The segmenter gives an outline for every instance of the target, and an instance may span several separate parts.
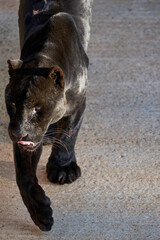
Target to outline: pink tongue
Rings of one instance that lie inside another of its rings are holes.
[[[34,146],[35,144],[33,142],[29,141],[20,141],[16,142],[22,145],[30,145]]]

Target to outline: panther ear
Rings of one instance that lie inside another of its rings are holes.
[[[16,68],[17,69],[20,69],[23,63],[24,62],[19,59],[14,59],[16,60],[9,60],[7,61],[9,69],[9,73],[10,77],[13,77],[15,73]]]
[[[63,71],[59,66],[53,66],[55,67],[51,68],[49,75],[49,78],[53,81],[54,81],[55,86],[58,87],[63,88],[64,90],[65,83],[65,79]]]

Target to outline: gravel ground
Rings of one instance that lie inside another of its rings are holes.
[[[11,141],[9,139],[7,133],[8,115],[7,117],[4,101],[4,90],[8,81],[7,64],[7,58],[19,58],[19,47],[17,17],[18,0],[0,0],[0,45],[1,49],[0,62],[0,97],[1,101],[0,118],[0,185],[1,192],[0,199],[0,240],[24,240],[95,240],[160,240],[160,180],[159,176],[160,164],[159,160],[160,152],[160,38],[160,0],[98,0],[94,2],[92,32],[88,54],[90,58],[90,63],[88,75],[89,84],[88,91],[88,102],[85,117],[76,146],[77,159],[82,169],[82,177],[72,184],[60,186],[51,184],[46,178],[45,167],[50,151],[50,147],[45,147],[38,168],[39,181],[52,201],[55,223],[52,232],[44,234],[33,224],[25,207],[22,202],[15,180],[15,176]]]

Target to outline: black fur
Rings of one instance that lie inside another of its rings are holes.
[[[42,144],[53,143],[52,150],[47,166],[47,174],[48,178],[51,182],[63,184],[75,181],[81,174],[80,166],[77,166],[74,148],[76,140],[82,121],[85,107],[86,91],[86,84],[82,84],[81,80],[85,81],[83,75],[88,66],[88,59],[84,47],[85,38],[83,35],[84,27],[81,21],[85,11],[81,6],[81,0],[67,0],[48,1],[48,5],[43,1],[37,1],[21,0],[19,11],[19,26],[20,32],[21,54],[20,60],[12,61],[8,61],[9,67],[10,81],[6,88],[5,94],[7,111],[10,117],[9,130],[9,134],[13,142],[14,155],[17,183],[23,200],[34,222],[41,230],[46,231],[50,230],[53,223],[52,210],[50,206],[51,202],[39,185],[36,175],[36,169],[42,150]],[[20,144],[20,141],[34,143],[34,146],[28,146]],[[34,15],[35,11],[39,11]],[[57,147],[57,143],[61,144]]]

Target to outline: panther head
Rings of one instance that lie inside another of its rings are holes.
[[[9,134],[12,141],[16,142],[24,147],[34,149],[42,140],[44,135],[47,130],[49,125],[56,122],[64,116],[66,109],[66,101],[64,89],[65,89],[65,77],[63,72],[61,68],[57,66],[54,66],[50,68],[26,68],[24,63],[20,60],[8,60],[9,69],[10,81],[6,88],[5,93],[5,97],[7,110],[10,118],[9,128]]]

